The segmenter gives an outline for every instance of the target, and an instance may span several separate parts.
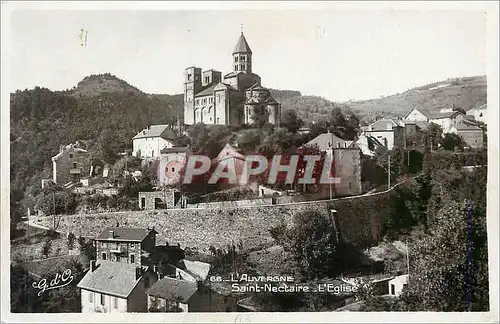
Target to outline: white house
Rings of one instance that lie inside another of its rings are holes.
[[[174,145],[177,137],[174,131],[167,125],[152,125],[138,133],[137,135],[133,137],[133,150],[132,155],[137,157],[146,158],[159,158],[161,154],[160,152],[165,148],[172,148]]]
[[[408,274],[403,275],[397,276],[392,279],[388,281],[389,289],[389,295],[394,296],[399,296],[401,293],[403,289],[407,284],[408,280]]]
[[[451,108],[444,108],[437,112],[430,112],[423,109],[418,109],[414,108],[404,119],[405,121],[418,122],[427,122],[436,124],[441,126],[443,130],[443,133],[450,133],[453,127],[464,119],[464,114],[458,111],[455,111]]]
[[[91,261],[91,265],[88,271],[77,286],[81,291],[81,308],[82,313],[104,313],[147,312],[147,297],[146,292],[158,279],[158,275],[151,271],[145,267],[138,267],[134,264],[99,260],[98,263]]]
[[[484,123],[487,124],[487,104],[485,104],[478,107],[470,109],[465,113],[469,116],[473,116],[476,121],[479,121]]]
[[[404,125],[402,121],[389,119],[382,119],[376,121],[368,126],[365,132],[365,135],[371,136],[377,139],[381,143],[389,150],[391,150],[395,147],[403,147],[405,142],[405,130]]]

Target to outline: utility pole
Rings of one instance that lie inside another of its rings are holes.
[[[389,152],[388,161],[388,190],[390,190],[391,180],[391,159],[390,154]]]
[[[56,215],[55,210],[55,193],[54,191],[52,192],[53,196],[53,227],[55,230],[55,213]]]
[[[407,257],[407,263],[408,277],[410,272],[409,259],[409,253],[408,240],[406,240]]]

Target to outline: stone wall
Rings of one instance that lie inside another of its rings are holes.
[[[384,218],[388,216],[388,202],[394,190],[374,194],[344,198],[327,201],[316,201],[252,207],[244,207],[209,209],[172,209],[149,211],[106,213],[90,215],[71,215],[62,217],[58,230],[64,232],[72,231],[78,236],[97,236],[104,228],[116,226],[117,221],[119,226],[145,228],[154,226],[158,233],[157,244],[164,244],[166,240],[171,244],[180,244],[182,248],[195,248],[206,253],[210,246],[225,247],[229,244],[237,244],[241,239],[244,249],[257,247],[267,244],[272,244],[273,240],[269,233],[269,229],[283,221],[289,224],[296,213],[304,211],[316,211],[331,215],[330,209],[337,209],[336,219],[340,229],[340,235],[347,240],[368,245],[376,243],[379,238]],[[46,226],[52,226],[52,217],[40,218],[38,224]]]
[[[181,197],[176,197],[176,192],[179,196],[179,192],[175,190],[168,190],[164,191],[142,192],[139,192],[138,199],[138,204],[141,209],[150,210],[155,210],[155,202],[157,198],[163,203],[165,208],[173,208],[180,202],[179,199]]]

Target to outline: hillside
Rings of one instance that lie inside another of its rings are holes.
[[[37,87],[31,90],[17,91],[11,94],[10,124],[11,128],[11,185],[24,191],[30,185],[39,184],[41,178],[50,176],[51,168],[51,157],[58,152],[59,145],[71,143],[77,140],[87,141],[90,148],[112,162],[115,154],[131,147],[131,138],[140,130],[151,124],[176,124],[178,114],[183,120],[183,95],[147,94],[110,73],[86,77],[69,91],[52,91],[48,89]],[[365,122],[377,116],[404,116],[414,107],[422,107],[432,111],[447,105],[455,104],[467,110],[486,102],[486,76],[451,79],[409,90],[403,93],[378,99],[343,103],[335,103],[317,96],[304,96],[299,91],[271,89],[271,93],[282,106],[283,111],[294,108],[300,117],[307,122],[324,120],[334,107],[339,107],[344,111],[356,111]]]
[[[97,96],[103,93],[114,93],[118,92],[125,93],[132,95],[143,95],[144,93],[135,87],[129,84],[125,81],[113,75],[106,73],[107,74],[94,75],[88,76],[78,83],[76,87],[69,91],[70,94],[77,97],[81,96],[88,97],[92,97]]]
[[[432,112],[438,111],[443,107],[449,107],[455,105],[467,110],[481,105],[487,102],[487,83],[486,76],[475,76],[469,77],[455,78],[422,86],[394,95],[372,100],[346,102],[350,107],[361,115],[368,117],[383,116],[403,117],[407,114],[414,108],[422,108]]]
[[[177,120],[178,108],[182,106],[182,95],[148,95],[119,81],[116,77],[91,76],[78,84],[74,89],[66,91],[52,91],[48,89],[37,87],[31,90],[18,91],[11,93],[10,106],[11,183],[13,188],[24,190],[31,185],[39,185],[42,178],[50,176],[51,168],[51,157],[57,153],[61,144],[73,143],[78,140],[87,142],[91,149],[104,159],[112,162],[117,153],[132,147],[131,138],[142,129],[152,124],[175,124]]]

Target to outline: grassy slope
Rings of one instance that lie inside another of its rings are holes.
[[[449,107],[454,104],[466,110],[473,108],[486,103],[487,99],[487,89],[486,76],[475,76],[470,77],[450,79],[416,88],[394,95],[377,99],[349,102],[350,107],[358,112],[362,115],[369,116],[381,115],[384,116],[404,116],[409,113],[412,109],[420,107],[429,111],[438,111],[443,107]],[[444,87],[432,89],[440,85]]]

